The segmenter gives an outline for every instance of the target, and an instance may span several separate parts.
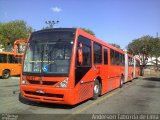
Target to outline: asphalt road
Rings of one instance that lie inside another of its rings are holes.
[[[160,114],[160,77],[152,77],[136,79],[131,82],[126,83],[122,88],[119,88],[108,93],[100,97],[96,100],[88,100],[84,102],[74,106],[61,105],[42,103],[38,103],[26,101],[20,101],[19,98],[19,77],[13,77],[9,79],[0,79],[0,112],[1,116],[0,117],[4,120],[7,118],[22,119],[28,120],[29,119],[33,119],[33,118],[38,120],[43,119],[64,119],[68,120],[73,119],[98,119],[96,115],[104,114],[111,115],[128,114],[126,115],[142,114],[146,115],[147,114]],[[97,116],[99,117],[107,119],[110,117],[110,119],[115,116]],[[150,116],[152,117],[160,119],[160,116]],[[147,116],[143,116],[144,119]]]

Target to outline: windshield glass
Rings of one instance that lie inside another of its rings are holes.
[[[73,43],[73,39],[69,40],[55,39],[54,40],[53,35],[51,39],[43,39],[39,40],[31,38],[30,42],[28,43],[26,52],[24,60],[24,63],[23,72],[28,73],[36,73],[53,74],[51,75],[58,74],[68,74],[69,70],[71,56]],[[56,37],[57,39],[57,36]]]

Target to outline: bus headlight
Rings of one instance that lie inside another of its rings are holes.
[[[66,79],[61,82],[61,83],[56,86],[58,88],[66,88],[68,84],[68,78],[66,78]]]
[[[24,85],[28,84],[27,83],[26,81],[22,76],[22,82],[20,82]]]

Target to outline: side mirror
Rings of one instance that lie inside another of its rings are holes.
[[[83,54],[82,47],[82,43],[79,44],[78,53],[78,61],[81,66],[83,62]]]

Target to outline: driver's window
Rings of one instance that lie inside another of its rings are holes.
[[[78,61],[78,55],[77,56],[77,66],[85,66],[83,67],[87,66],[85,67],[90,66],[91,66],[91,62],[92,64],[91,59],[91,40],[82,36],[79,36],[78,38],[77,53],[78,54],[78,50],[80,46],[78,45],[82,44],[82,48],[83,58],[83,63],[80,65]]]

